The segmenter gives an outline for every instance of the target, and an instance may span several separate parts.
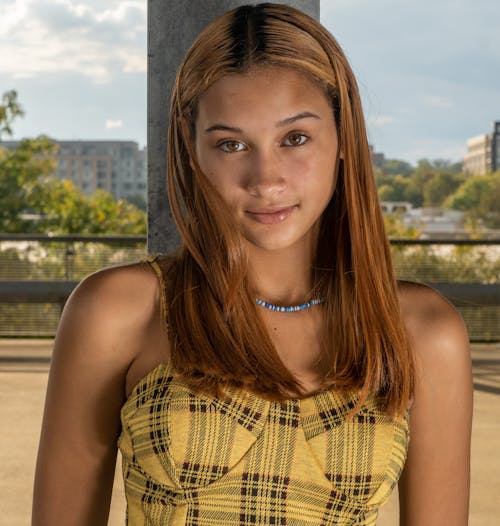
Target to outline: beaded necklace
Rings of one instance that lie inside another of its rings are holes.
[[[259,298],[256,298],[256,303],[259,305],[272,311],[281,312],[295,312],[300,311],[318,304],[324,303],[325,299],[323,298],[314,299],[299,305],[291,306],[282,306],[274,305],[263,300]]]

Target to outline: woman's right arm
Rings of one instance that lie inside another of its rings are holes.
[[[50,371],[38,454],[34,487],[32,521],[32,526],[98,526],[107,524],[116,461],[117,441],[120,431],[120,410],[125,398],[125,380],[128,367],[147,342],[153,324],[158,321],[158,287],[156,277],[143,263],[101,271],[84,280],[71,296],[65,307],[55,340]]]

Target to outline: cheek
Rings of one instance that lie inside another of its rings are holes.
[[[203,172],[216,191],[218,192],[225,202],[231,206],[237,201],[240,191],[239,175],[237,171],[234,167],[229,167],[225,165],[211,163],[205,167],[201,166]]]
[[[300,160],[296,160],[292,163],[287,171],[297,188],[301,188],[312,193],[318,193],[320,198],[324,196],[326,198],[333,192],[336,180],[335,173],[335,159],[326,156],[316,155],[305,158]]]

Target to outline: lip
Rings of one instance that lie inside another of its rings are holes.
[[[262,208],[245,211],[249,216],[256,221],[263,224],[274,224],[283,222],[292,212],[295,207],[295,205],[289,207],[269,208]]]

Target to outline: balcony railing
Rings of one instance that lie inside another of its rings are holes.
[[[136,261],[146,256],[146,240],[144,236],[58,236],[5,234],[0,236],[0,337],[30,336],[37,337],[54,335],[62,306],[70,292],[83,277],[103,267]],[[500,341],[500,240],[435,240],[395,239],[391,241],[394,262],[398,278],[426,283],[437,289],[459,309],[465,319],[472,341]]]

